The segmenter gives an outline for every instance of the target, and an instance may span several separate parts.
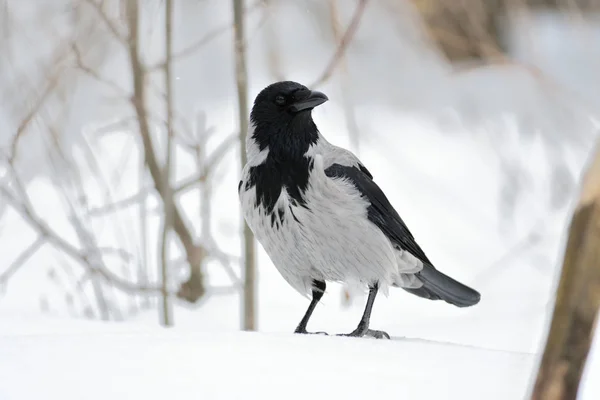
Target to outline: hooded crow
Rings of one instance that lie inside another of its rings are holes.
[[[281,275],[292,287],[305,296],[312,295],[312,300],[295,333],[307,333],[307,324],[329,281],[362,284],[370,290],[362,318],[354,331],[342,336],[388,338],[388,333],[369,329],[369,321],[374,301],[379,289],[386,293],[389,287],[399,287],[415,295],[432,300],[441,300],[459,307],[466,307],[478,304],[481,294],[436,269],[418,244],[406,225],[364,165],[353,153],[329,143],[319,131],[312,118],[312,109],[326,102],[329,97],[293,81],[283,81],[269,85],[256,96],[250,115],[250,126],[246,141],[247,164],[243,168],[238,188],[239,199],[245,220]]]

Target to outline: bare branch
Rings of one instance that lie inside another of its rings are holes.
[[[238,102],[238,117],[240,129],[239,136],[241,165],[243,166],[247,163],[246,144],[246,137],[248,129],[248,80],[246,62],[245,33],[242,0],[233,0],[234,26],[235,74]],[[247,223],[243,222],[244,284],[243,306],[242,317],[242,329],[252,331],[256,329],[256,268],[255,243],[253,235]]]
[[[221,35],[229,31],[234,27],[234,23],[228,23],[230,24],[223,25],[212,30],[199,40],[185,48],[172,54],[168,60],[172,62],[191,55],[207,44]],[[245,9],[245,14],[249,15],[260,9],[264,2],[260,0],[254,3]],[[167,60],[162,62],[148,67],[148,71],[152,72],[160,69],[164,69]]]
[[[162,307],[161,324],[164,326],[173,326],[173,317],[169,299],[168,286],[169,282],[168,247],[168,243],[169,233],[173,225],[173,210],[174,206],[173,197],[170,193],[171,189],[170,183],[171,179],[172,164],[174,163],[173,146],[173,91],[171,71],[172,51],[172,26],[173,0],[165,0],[165,39],[166,45],[164,70],[164,74],[166,97],[166,119],[167,133],[166,158],[163,176],[163,184],[162,191],[169,194],[164,199],[164,217],[161,235],[160,254],[161,263],[160,268],[162,284]]]
[[[123,249],[119,248],[109,247],[104,246],[100,246],[96,248],[100,253],[105,254],[111,254],[116,256],[120,258],[124,261],[129,262],[133,259],[133,255],[127,251]]]
[[[485,269],[479,272],[472,280],[472,282],[482,286],[495,276],[493,274],[499,274],[503,271],[502,268],[506,266],[510,259],[521,257],[526,252],[538,244],[542,240],[544,235],[539,232],[546,232],[542,222],[538,222],[529,230],[528,234],[517,241],[511,246],[495,261]]]
[[[106,214],[114,212],[133,206],[146,199],[150,195],[153,188],[147,186],[137,193],[133,195],[123,199],[110,204],[103,205],[99,207],[93,208],[89,210],[87,215],[91,217],[95,217],[102,216]]]
[[[237,293],[238,289],[238,287],[231,285],[233,286],[211,286],[207,288],[207,292],[212,296],[217,295],[231,295]]]
[[[182,193],[194,186],[198,184],[206,181],[214,169],[227,152],[238,138],[238,134],[233,134],[229,136],[212,152],[210,157],[205,161],[203,170],[195,175],[186,179],[177,186],[174,191],[177,194]]]
[[[149,281],[148,256],[148,237],[147,233],[148,229],[147,226],[148,218],[146,196],[143,200],[139,202],[138,213],[139,217],[140,247],[139,251],[140,253],[140,257],[138,261],[138,282],[145,283]],[[146,167],[144,162],[140,162],[138,167],[139,169],[139,186],[142,187],[146,185],[147,175]],[[141,307],[149,308],[150,304],[150,300],[146,297],[142,297],[141,302]]]
[[[149,291],[158,291],[158,288],[152,287],[141,287],[135,284],[127,282],[122,279],[107,269],[94,266],[90,262],[89,255],[85,254],[64,239],[44,222],[33,210],[28,203],[28,201],[21,202],[6,188],[0,185],[0,192],[14,210],[18,212],[25,221],[39,233],[40,239],[47,242],[87,268],[90,273],[99,274],[112,283],[116,287],[128,292]]]
[[[315,88],[326,82],[331,76],[337,67],[354,36],[357,30],[367,4],[369,0],[359,0],[359,3],[346,30],[339,43],[335,52],[327,66],[319,78],[312,84],[308,87]]]
[[[124,34],[120,32],[118,28],[106,13],[102,7],[102,2],[99,3],[94,0],[84,0],[89,4],[90,4],[95,11],[106,26],[113,35],[119,42],[126,43],[127,40]]]
[[[282,66],[279,45],[279,37],[275,31],[275,25],[274,21],[276,21],[273,17],[275,4],[273,0],[265,0],[265,8],[266,10],[264,14],[266,17],[265,38],[265,42],[268,64],[269,73],[275,80],[280,81],[285,80],[284,75],[282,72]]]
[[[101,76],[98,72],[85,64],[82,57],[81,53],[76,43],[72,44],[73,53],[75,56],[75,60],[77,68],[88,75],[93,78],[97,81],[108,86],[120,95],[126,98],[130,97],[129,93],[117,84],[109,79]]]
[[[11,151],[9,161],[12,163],[17,154],[18,143],[24,133],[48,98],[54,90],[58,84],[59,80],[58,74],[56,73],[47,80],[48,82],[42,94],[38,98],[25,117],[18,126],[17,131],[11,142]]]
[[[30,244],[15,260],[9,267],[9,268],[0,275],[0,285],[6,284],[9,279],[23,266],[25,262],[39,250],[45,242],[44,237],[38,237],[35,241]]]
[[[88,270],[88,272],[78,284],[78,285],[82,285],[95,274],[102,277],[112,284],[118,289],[125,293],[134,294],[144,293],[148,294],[159,295],[162,293],[162,288],[158,286],[148,285],[141,285],[125,281],[108,269],[104,269],[96,268],[97,269]]]
[[[86,127],[84,133],[92,135],[91,139],[95,140],[97,137],[101,137],[105,135],[111,134],[118,130],[122,131],[132,127],[131,124],[135,122],[136,118],[135,116],[128,116],[126,117],[122,117],[109,122],[102,122],[102,125],[99,125],[91,127]]]
[[[243,289],[242,283],[239,277],[237,276],[232,267],[231,262],[232,257],[228,254],[222,251],[212,239],[207,239],[208,243],[207,248],[211,257],[217,260],[222,265],[230,279],[234,287],[238,289]]]
[[[145,79],[146,71],[140,59],[139,50],[137,4],[136,0],[127,0],[127,7],[130,33],[130,37],[128,49],[133,78],[134,94],[131,100],[137,116],[138,128],[142,139],[144,150],[144,158],[156,187],[163,201],[173,204],[173,227],[185,250],[191,271],[190,280],[183,285],[179,292],[180,296],[194,302],[203,296],[205,292],[201,267],[202,261],[205,257],[205,251],[202,247],[195,244],[193,236],[186,224],[176,204],[172,200],[166,200],[167,196],[173,197],[172,190],[164,192],[164,174],[159,164],[152,140],[146,104],[146,94]]]

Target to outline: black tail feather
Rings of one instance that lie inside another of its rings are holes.
[[[423,283],[423,287],[414,289],[404,288],[403,289],[415,295],[432,300],[443,300],[458,307],[468,307],[477,304],[480,300],[481,296],[479,292],[463,284],[444,274],[428,264],[424,264],[424,268],[416,274]]]

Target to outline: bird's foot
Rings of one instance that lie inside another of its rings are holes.
[[[379,330],[373,330],[369,329],[365,335],[366,336],[371,337],[377,339],[391,339],[390,335],[387,332]]]
[[[316,332],[309,332],[305,330],[298,330],[298,329],[293,333],[298,334],[303,334],[320,335],[328,335],[328,333],[320,331]]]
[[[337,334],[337,336],[354,337],[370,337],[376,339],[390,339],[390,335],[384,331],[368,329],[364,330],[360,330],[358,329],[350,333],[344,334]]]

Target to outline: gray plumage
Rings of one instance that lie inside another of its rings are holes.
[[[367,169],[353,153],[329,143],[318,130],[312,119],[311,110],[328,99],[323,93],[311,91],[299,84],[290,81],[276,83],[267,87],[257,96],[251,113],[250,126],[246,142],[248,160],[242,171],[238,192],[244,218],[282,276],[291,286],[303,295],[313,294],[313,301],[295,332],[306,333],[305,327],[315,306],[321,297],[327,281],[361,284],[371,289],[361,324],[350,336],[362,336],[370,332],[379,337],[386,337],[385,332],[368,330],[370,312],[378,290],[388,291],[390,286],[399,287],[415,295],[432,300],[442,300],[462,308],[479,303],[479,293],[437,270],[420,247],[404,222],[390,203]]]
[[[418,288],[423,285],[413,274],[423,269],[423,263],[406,251],[394,247],[381,230],[367,219],[367,208],[369,204],[352,184],[340,178],[328,178],[324,170],[334,164],[349,166],[359,166],[359,160],[351,152],[328,143],[320,133],[318,142],[310,147],[305,156],[314,159],[314,166],[309,178],[308,187],[304,194],[309,209],[293,203],[284,188],[276,203],[276,209],[284,212],[283,223],[277,222],[278,228],[272,227],[270,218],[262,205],[256,206],[256,186],[239,194],[244,217],[256,238],[262,245],[275,266],[287,282],[301,294],[308,295],[312,288],[312,279],[368,285],[377,280],[384,293],[390,285],[409,288]],[[248,180],[250,167],[263,163],[268,154],[268,150],[259,151],[252,138],[253,126],[248,135],[248,163],[242,172],[242,188]]]

